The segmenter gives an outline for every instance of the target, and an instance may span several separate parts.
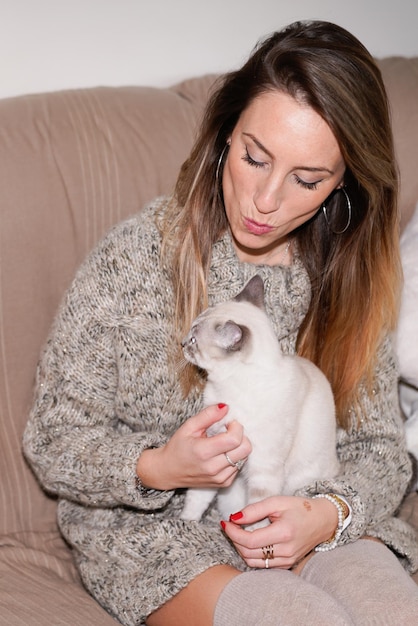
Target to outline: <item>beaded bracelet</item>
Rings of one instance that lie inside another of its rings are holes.
[[[338,522],[337,527],[333,536],[327,541],[322,543],[315,547],[315,551],[320,552],[328,551],[334,549],[337,545],[345,526],[344,525],[345,518],[347,517],[346,513],[346,509],[347,505],[340,500],[336,495],[332,494],[318,494],[314,496],[313,495],[313,499],[318,498],[324,498],[333,503],[337,510],[338,514]]]

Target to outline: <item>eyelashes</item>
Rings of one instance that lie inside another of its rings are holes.
[[[260,168],[264,166],[265,165],[264,162],[260,162],[253,159],[248,152],[247,148],[243,157],[242,157],[245,162],[254,167]]]
[[[295,174],[295,179],[296,183],[302,186],[303,188],[311,190],[316,190],[319,181],[313,182],[308,182],[304,181],[297,176]]]
[[[294,175],[294,179],[296,183],[305,189],[312,190],[316,190],[318,185],[321,181],[309,182],[305,181],[295,174]],[[247,149],[246,149],[244,154],[242,158],[244,162],[248,163],[251,166],[257,168],[261,168],[265,166],[264,162],[257,161],[252,158],[249,153]]]

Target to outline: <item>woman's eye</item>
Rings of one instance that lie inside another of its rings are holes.
[[[264,166],[264,162],[260,162],[253,159],[250,155],[247,148],[243,157],[243,160],[253,167],[262,167]]]
[[[311,190],[316,190],[317,188],[317,186],[320,181],[311,182],[307,182],[301,179],[297,176],[295,176],[295,181],[296,179],[297,184],[301,185],[303,188]]]

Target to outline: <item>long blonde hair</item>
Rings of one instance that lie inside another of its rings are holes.
[[[328,22],[296,22],[260,42],[242,68],[224,76],[209,101],[200,131],[190,156],[181,169],[172,202],[163,225],[165,255],[169,255],[176,298],[176,327],[180,337],[184,336],[194,318],[207,304],[207,282],[212,246],[228,226],[222,200],[220,156],[233,129],[244,109],[261,93],[273,90],[283,91],[306,102],[327,122],[337,139],[346,167],[344,183],[352,205],[350,225],[344,233],[334,234],[321,211],[294,233],[300,255],[309,275],[312,287],[311,303],[298,335],[297,352],[317,364],[330,380],[336,401],[338,421],[345,428],[350,424],[349,409],[358,399],[359,384],[371,382],[378,347],[385,332],[394,328],[397,316],[401,275],[398,244],[398,217],[397,206],[398,182],[387,98],[380,72],[370,54],[358,40],[344,29]],[[348,215],[344,193],[333,193],[327,200],[327,215]],[[198,373],[191,368],[182,375],[186,393],[198,380]]]

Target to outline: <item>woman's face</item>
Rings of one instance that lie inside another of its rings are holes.
[[[229,139],[230,147],[224,168],[222,182],[225,207],[238,257],[242,261],[271,264],[279,263],[289,234],[297,227],[312,217],[318,210],[322,203],[334,189],[342,184],[345,166],[338,144],[328,125],[313,109],[284,93],[277,91],[261,94],[242,113]]]

